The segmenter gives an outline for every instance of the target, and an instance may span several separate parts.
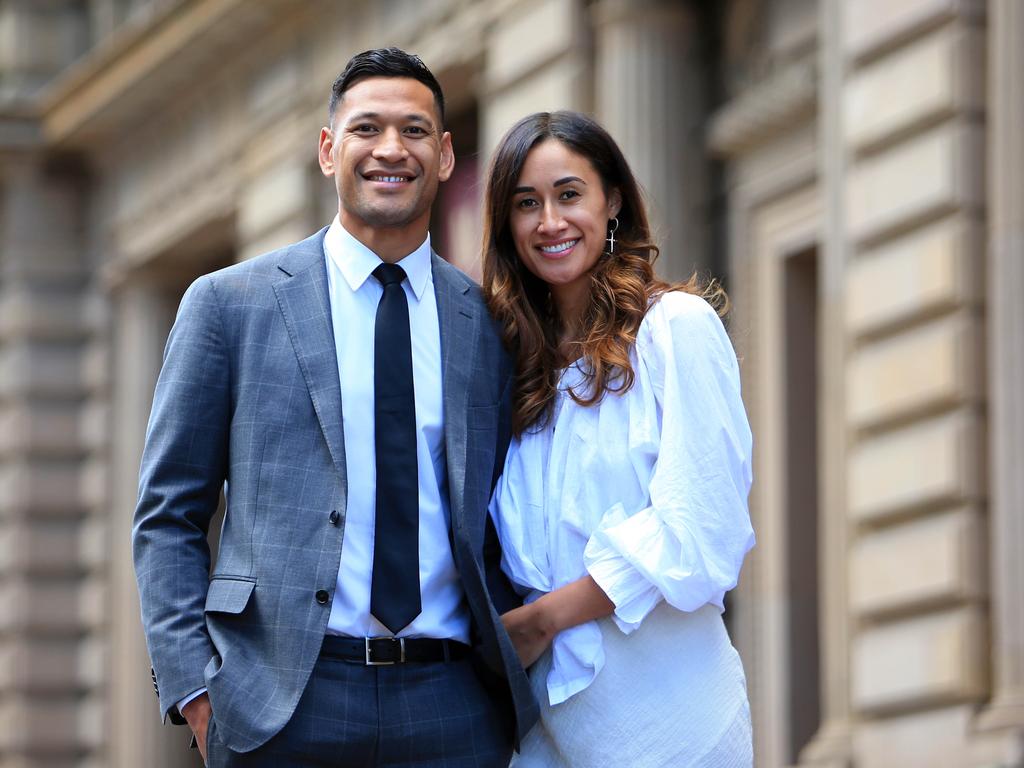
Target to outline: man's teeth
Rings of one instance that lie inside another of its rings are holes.
[[[541,250],[545,253],[551,254],[555,254],[563,252],[575,246],[579,239],[569,241],[551,246],[541,246]]]
[[[402,176],[382,176],[376,175],[371,177],[371,180],[377,182],[402,182],[407,181],[407,178]]]

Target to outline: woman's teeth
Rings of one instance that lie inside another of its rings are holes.
[[[575,246],[579,239],[575,239],[570,241],[550,246],[541,246],[540,249],[547,254],[558,254],[566,251]]]

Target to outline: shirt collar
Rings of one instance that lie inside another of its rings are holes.
[[[383,262],[376,254],[352,235],[340,223],[337,214],[325,235],[324,246],[328,258],[334,263],[354,292],[358,291],[377,266]],[[406,273],[408,281],[417,299],[421,299],[430,282],[431,276],[431,254],[429,232],[423,243],[412,252],[397,262]]]

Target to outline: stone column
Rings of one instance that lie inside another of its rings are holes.
[[[1019,75],[1024,69],[1024,6],[1017,0],[993,0],[988,5],[989,96],[988,171],[989,175],[988,308],[987,349],[991,374],[988,391],[989,404],[991,595],[993,674],[993,700],[979,721],[986,729],[1024,728],[1024,564],[1024,475],[1021,471],[1021,458],[1024,454],[1024,297],[1024,134],[1024,86]]]
[[[110,700],[111,714],[107,732],[112,768],[170,768],[202,764],[186,749],[190,735],[187,727],[165,726],[160,723],[158,704],[150,677],[150,663],[143,635],[129,538],[137,494],[138,472],[153,393],[173,309],[154,280],[135,275],[116,291],[114,298],[113,381],[112,415],[113,435],[113,485],[111,489],[110,548],[111,631]]]
[[[842,120],[842,87],[846,73],[841,38],[841,0],[822,0],[820,7],[820,95],[819,132],[821,143],[819,167],[824,210],[819,283],[821,322],[819,354],[822,379],[820,383],[819,426],[821,436],[820,525],[821,633],[821,728],[800,756],[800,765],[818,765],[845,768],[851,761],[849,642],[850,624],[848,590],[849,525],[846,504],[846,466],[848,437],[843,416],[846,410],[845,375],[847,353],[843,306],[848,254],[845,187],[847,169]]]
[[[596,44],[596,115],[620,145],[637,178],[646,191],[655,235],[662,251],[658,272],[672,279],[686,278],[695,268],[709,269],[709,171],[704,133],[707,115],[707,97],[703,78],[706,68],[700,47],[703,33],[697,13],[685,3],[656,0],[629,2],[625,0],[603,0],[595,8]]]

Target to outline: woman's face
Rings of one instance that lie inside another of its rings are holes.
[[[518,256],[529,271],[549,285],[556,300],[577,298],[587,290],[589,273],[605,250],[609,219],[618,213],[621,203],[618,189],[605,194],[601,178],[588,160],[554,139],[545,139],[529,152],[516,185],[510,216],[510,228]]]

